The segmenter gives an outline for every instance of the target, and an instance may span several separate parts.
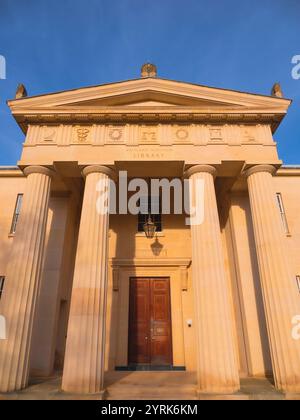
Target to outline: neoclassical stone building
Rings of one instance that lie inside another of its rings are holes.
[[[240,378],[272,376],[278,389],[288,393],[300,393],[300,342],[297,338],[297,317],[300,313],[300,167],[282,166],[273,136],[289,108],[290,100],[284,99],[278,86],[270,97],[157,78],[155,66],[145,65],[139,79],[31,97],[20,87],[16,99],[8,102],[13,116],[25,135],[23,151],[17,167],[0,167],[0,282],[1,289],[0,314],[6,330],[0,341],[0,393],[26,388],[30,376],[48,376],[54,371],[62,371],[62,390],[76,393],[103,393],[105,372],[120,369],[173,369],[197,372],[199,393],[231,394],[239,390]],[[111,189],[110,179],[118,180],[119,171],[127,171],[128,179],[143,178],[189,179],[190,187],[204,181],[204,223],[187,226],[185,214],[155,214],[151,220],[157,226],[154,237],[147,238],[144,231],[147,220],[140,215],[107,213],[96,211],[99,189]]]

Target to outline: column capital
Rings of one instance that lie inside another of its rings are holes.
[[[217,171],[215,167],[210,165],[205,165],[195,165],[191,167],[184,172],[184,178],[188,178],[197,173],[209,173],[215,178],[217,174]]]
[[[31,174],[36,174],[34,173],[41,174],[51,177],[49,178],[51,178],[55,177],[56,172],[44,166],[34,165],[32,166],[28,166],[23,169],[23,172],[26,177]]]
[[[82,174],[85,179],[87,175],[94,173],[101,173],[107,175],[109,178],[114,179],[116,178],[116,174],[115,171],[110,168],[106,166],[98,165],[88,165],[90,166],[86,166],[82,171]]]
[[[247,178],[251,175],[256,174],[254,173],[264,172],[271,173],[269,174],[274,175],[277,170],[277,169],[275,166],[267,164],[261,164],[253,166],[251,168],[247,169],[244,173],[245,177]]]

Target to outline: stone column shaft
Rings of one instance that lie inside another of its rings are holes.
[[[15,391],[26,387],[28,380],[30,353],[33,324],[41,278],[44,249],[44,244],[51,180],[53,172],[43,167],[33,166],[25,169],[24,172],[27,177],[26,188],[19,220],[9,261],[6,276],[5,289],[0,305],[0,314],[5,317],[7,326],[7,340],[0,340],[0,392],[7,392]]]
[[[97,201],[100,196],[100,192],[109,191],[109,169],[101,166],[91,166],[84,169],[83,173],[86,177],[76,259],[70,312],[62,387],[64,391],[85,394],[104,394],[104,361],[105,339],[106,307],[107,285],[109,213],[104,211],[104,202],[97,207]]]
[[[300,392],[300,343],[292,338],[293,317],[300,314],[300,302],[295,277],[291,272],[286,253],[282,223],[277,205],[272,175],[275,171],[274,167],[267,165],[258,165],[247,171],[249,193],[256,246],[265,309],[275,382],[278,389],[287,392]]]
[[[228,286],[225,271],[220,228],[214,184],[215,167],[200,165],[190,169],[187,173],[190,179],[191,193],[190,199],[191,207],[195,205],[197,190],[196,185],[198,180],[204,182],[204,219],[202,224],[196,225],[191,225],[192,247],[192,268],[196,329],[198,372],[198,393],[233,393],[239,389],[239,377],[229,299]]]

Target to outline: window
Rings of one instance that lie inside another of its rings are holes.
[[[0,276],[0,300],[3,292],[4,286],[5,277],[4,276]]]
[[[297,275],[296,278],[296,280],[299,292],[300,294],[300,275]]]
[[[21,209],[22,204],[23,194],[18,194],[17,197],[14,214],[11,227],[10,234],[15,234],[19,217]]]
[[[161,205],[160,200],[158,196],[151,196],[147,197],[141,197],[141,205],[140,203],[141,212],[138,216],[138,232],[144,232],[144,225],[147,221],[149,213],[150,215],[151,213],[151,218],[154,223],[155,223],[156,227],[156,232],[161,232],[162,230],[161,209]],[[154,211],[151,212],[151,203],[154,210]]]
[[[281,217],[284,230],[286,234],[290,234],[288,225],[285,211],[284,207],[281,193],[276,193],[277,202]]]

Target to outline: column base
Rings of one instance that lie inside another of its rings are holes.
[[[13,386],[7,387],[0,387],[0,393],[5,394],[11,394],[15,393],[20,392],[26,389],[28,385],[27,384],[23,386],[19,386],[11,387]]]
[[[236,387],[234,388],[223,388],[215,389],[211,391],[196,390],[196,393],[197,399],[201,400],[206,399],[219,399],[217,398],[224,399],[231,399],[228,397],[235,397],[233,396],[239,397],[238,393],[240,388]]]
[[[300,399],[300,393],[294,394],[296,393],[288,393],[286,394],[285,395],[285,399],[289,401],[299,401]]]
[[[235,393],[229,394],[231,393],[223,394],[216,394],[204,393],[200,391],[197,391],[196,394],[197,400],[203,401],[207,401],[216,400],[216,401],[220,400],[224,401],[229,400],[227,401],[234,400],[250,400],[249,396],[245,394]]]
[[[107,392],[106,389],[103,390],[97,393],[92,394],[78,393],[69,392],[61,390],[61,396],[66,400],[105,400],[107,396]]]
[[[299,385],[297,384],[298,385],[287,386],[289,385],[281,386],[275,385],[275,386],[278,391],[283,393],[287,395],[298,394],[299,396],[300,392],[300,383]]]

